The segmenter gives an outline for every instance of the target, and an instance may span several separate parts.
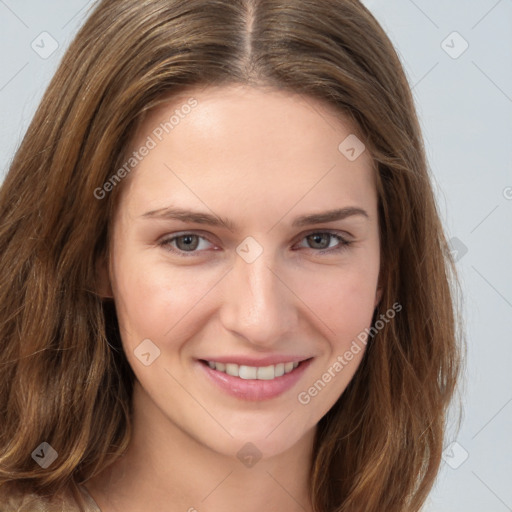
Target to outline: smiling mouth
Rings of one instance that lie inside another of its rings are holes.
[[[260,367],[241,365],[234,363],[221,363],[213,361],[201,360],[201,363],[207,365],[212,369],[226,374],[235,377],[246,380],[273,380],[283,376],[292,372],[303,363],[310,360],[312,358],[298,362],[290,362],[282,363]]]

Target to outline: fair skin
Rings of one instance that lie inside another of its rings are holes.
[[[112,235],[106,296],[114,297],[125,353],[135,373],[133,436],[126,454],[103,474],[87,482],[87,488],[103,512],[152,510],[165,511],[312,511],[308,490],[313,442],[317,423],[339,398],[356,371],[365,350],[361,350],[305,405],[297,396],[312,386],[370,323],[380,296],[378,281],[380,267],[377,196],[371,159],[368,150],[351,162],[337,148],[355,129],[320,102],[281,91],[228,85],[218,88],[192,89],[150,112],[139,127],[130,150],[140,148],[155,129],[193,96],[199,103],[148,153],[124,182]],[[231,355],[257,360],[267,356],[310,361],[291,387],[272,397],[256,400],[232,395],[208,379],[205,360],[217,360]],[[234,226],[208,224],[144,214],[172,207],[211,215],[232,222]],[[353,207],[342,219],[292,225],[296,217]],[[133,351],[146,339],[158,348],[161,355],[146,367]],[[249,468],[236,454],[250,441],[262,458]],[[237,247],[256,258],[248,263]],[[351,244],[345,243],[325,232],[335,233]],[[239,245],[249,236],[253,245]]]

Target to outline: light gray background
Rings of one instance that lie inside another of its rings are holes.
[[[414,93],[440,208],[449,237],[453,238],[465,297],[464,311],[468,345],[467,376],[463,393],[465,416],[460,433],[448,435],[441,473],[425,512],[512,512],[512,337],[512,236],[512,0],[413,0],[364,0],[365,4],[381,23],[399,52]],[[93,2],[82,0],[54,0],[50,2],[31,0],[0,0],[0,138],[0,180],[4,176],[21,138],[62,55]],[[31,47],[32,41],[40,53],[51,51],[51,39],[41,32],[47,32],[58,42],[59,48],[47,58],[43,58]]]

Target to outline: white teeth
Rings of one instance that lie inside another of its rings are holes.
[[[294,369],[293,363],[294,362],[284,363],[284,372],[287,373]]]
[[[256,379],[257,377],[257,373],[258,369],[255,367],[251,367],[243,365],[242,364],[239,368],[239,377],[243,379]]]
[[[232,376],[239,377],[239,366],[238,364],[234,364],[228,363],[227,365],[226,363],[225,373]]]
[[[271,380],[275,378],[275,369],[274,365],[269,365],[271,366],[262,367],[258,367],[257,370],[257,379],[260,380]]]
[[[284,363],[280,363],[276,365],[275,366],[275,377],[279,377],[285,374],[285,365]]]
[[[247,380],[272,380],[277,377],[281,377],[285,374],[289,373],[299,366],[299,362],[280,363],[263,367],[253,367],[245,365],[240,365],[233,363],[229,363],[225,364],[212,361],[207,361],[209,367],[236,377]]]

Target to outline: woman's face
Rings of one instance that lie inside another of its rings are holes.
[[[138,415],[152,417],[152,428],[175,427],[206,447],[233,457],[249,441],[265,457],[281,453],[305,437],[342,394],[363,357],[364,344],[356,352],[353,341],[370,323],[378,300],[379,244],[376,189],[370,155],[353,135],[353,129],[322,104],[313,99],[278,91],[235,86],[192,90],[151,112],[141,125],[126,157],[129,170],[114,221],[109,272],[125,352],[137,378]]]

